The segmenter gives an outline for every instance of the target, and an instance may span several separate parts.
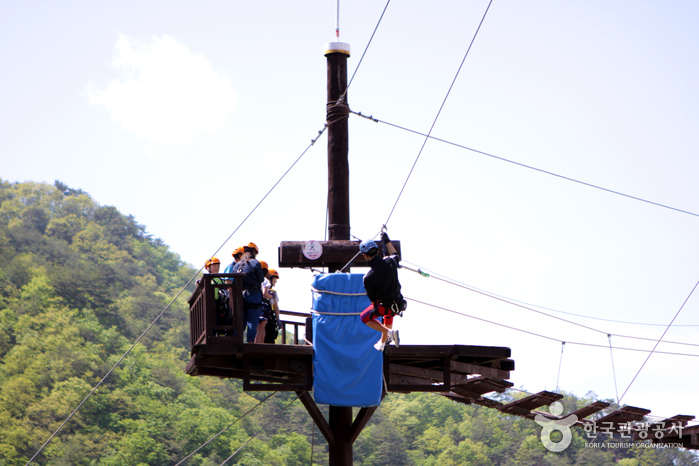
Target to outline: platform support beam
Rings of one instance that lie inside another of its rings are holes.
[[[329,464],[332,466],[353,466],[353,450],[351,441],[352,411],[352,407],[347,407],[329,406],[329,423],[335,438],[335,442],[329,446]]]

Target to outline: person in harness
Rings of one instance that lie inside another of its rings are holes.
[[[247,335],[246,339],[247,343],[254,343],[261,313],[262,292],[261,288],[264,278],[261,265],[255,258],[259,251],[254,242],[244,246],[244,252],[241,260],[233,265],[232,273],[244,273],[247,275],[242,278],[243,290],[243,319],[247,328]]]
[[[398,330],[392,330],[394,315],[401,315],[406,308],[406,302],[401,294],[401,287],[398,277],[398,272],[400,258],[393,247],[386,233],[382,232],[382,246],[384,253],[383,258],[378,255],[378,245],[372,240],[363,241],[360,245],[360,251],[368,262],[370,269],[365,275],[363,281],[366,292],[372,304],[363,311],[360,316],[362,322],[381,333],[381,338],[375,345],[376,350],[383,351],[387,343],[394,342],[396,346],[400,345]],[[383,319],[383,323],[378,320],[379,316]]]
[[[263,284],[263,292],[262,307],[265,327],[262,329],[258,328],[258,334],[256,339],[256,343],[267,343],[274,344],[282,325],[280,320],[279,299],[277,292],[273,288],[279,278],[278,272],[270,268],[266,279]]]
[[[229,289],[226,287],[215,287],[214,290],[215,316],[216,326],[225,326],[232,325],[232,315],[229,297]],[[215,274],[219,273],[220,265],[219,258],[213,257],[205,262],[205,268],[208,273]],[[215,285],[220,285],[224,284],[224,279],[217,277],[211,279],[211,283]],[[226,330],[221,333],[222,336],[229,336],[230,330]]]

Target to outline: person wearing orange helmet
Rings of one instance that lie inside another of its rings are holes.
[[[263,293],[262,304],[262,312],[255,343],[274,343],[278,334],[277,329],[280,324],[279,310],[277,293],[273,288],[280,275],[273,269],[269,269],[262,286]]]
[[[218,273],[220,268],[220,261],[217,257],[213,257],[205,262],[205,269],[206,269],[208,273]]]
[[[214,287],[214,294],[216,325],[232,325],[232,316],[229,296],[229,292],[228,288]],[[219,273],[220,265],[219,258],[213,257],[205,262],[205,268],[208,273],[215,274]],[[211,284],[224,284],[224,279],[216,277],[211,279]],[[227,330],[224,334],[227,334]]]
[[[235,249],[232,254],[233,258],[233,262],[232,262],[225,267],[222,273],[232,273],[233,267],[236,263],[240,261],[244,252],[244,248],[242,246]],[[228,282],[230,283],[230,279]]]
[[[247,330],[246,342],[254,344],[261,313],[262,291],[261,286],[265,278],[262,269],[260,262],[255,259],[259,251],[255,243],[251,243],[243,247],[243,253],[240,261],[235,263],[232,267],[232,273],[245,273],[246,275],[242,278],[243,292],[243,317]]]

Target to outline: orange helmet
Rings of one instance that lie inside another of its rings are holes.
[[[255,243],[251,242],[244,247],[249,248],[250,248],[255,250],[256,254],[259,254],[259,250]]]
[[[205,262],[205,267],[208,268],[213,264],[220,264],[219,258],[213,257]]]
[[[278,279],[279,279],[279,275],[277,271],[274,269],[269,269],[268,272],[268,277],[270,278],[275,277]]]
[[[264,261],[259,261],[260,264],[262,269],[269,269],[268,264]]]
[[[242,254],[244,252],[244,248],[242,246],[235,249],[232,254],[234,256],[240,254]]]

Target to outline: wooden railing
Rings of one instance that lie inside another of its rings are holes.
[[[243,345],[244,339],[245,324],[243,317],[242,278],[246,274],[220,274],[204,274],[188,302],[190,306],[190,340],[192,353],[196,352],[203,345]],[[229,304],[232,311],[232,322],[228,325],[216,322],[216,314],[215,291],[218,288],[230,289],[229,298]],[[306,344],[299,335],[299,327],[306,326],[305,322],[281,319],[282,327],[281,335],[283,344],[287,344],[287,336],[286,331],[287,325],[293,326],[293,345]],[[291,311],[280,311],[281,316],[287,316],[309,318],[311,314]],[[240,277],[231,284],[217,284],[212,281],[217,278],[228,280]]]
[[[214,343],[242,344],[244,331],[242,289],[242,278],[246,274],[204,274],[199,282],[194,292],[188,301],[190,305],[190,340],[193,353],[198,346]],[[231,290],[229,294],[229,304],[232,311],[232,322],[229,326],[216,322],[215,288],[223,288]],[[230,284],[217,284],[212,281],[217,278],[230,279],[241,278]]]
[[[290,320],[281,320],[282,326],[282,330],[281,334],[282,338],[282,344],[287,344],[287,340],[286,329],[287,324],[293,326],[294,332],[294,340],[293,344],[297,345],[300,344],[305,344],[305,341],[301,341],[299,338],[299,327],[304,326],[305,328],[307,320],[310,318],[310,313],[306,313],[280,310],[280,316],[288,315],[287,316],[301,317],[305,318],[303,322],[298,322]],[[308,330],[305,332],[308,333]]]

